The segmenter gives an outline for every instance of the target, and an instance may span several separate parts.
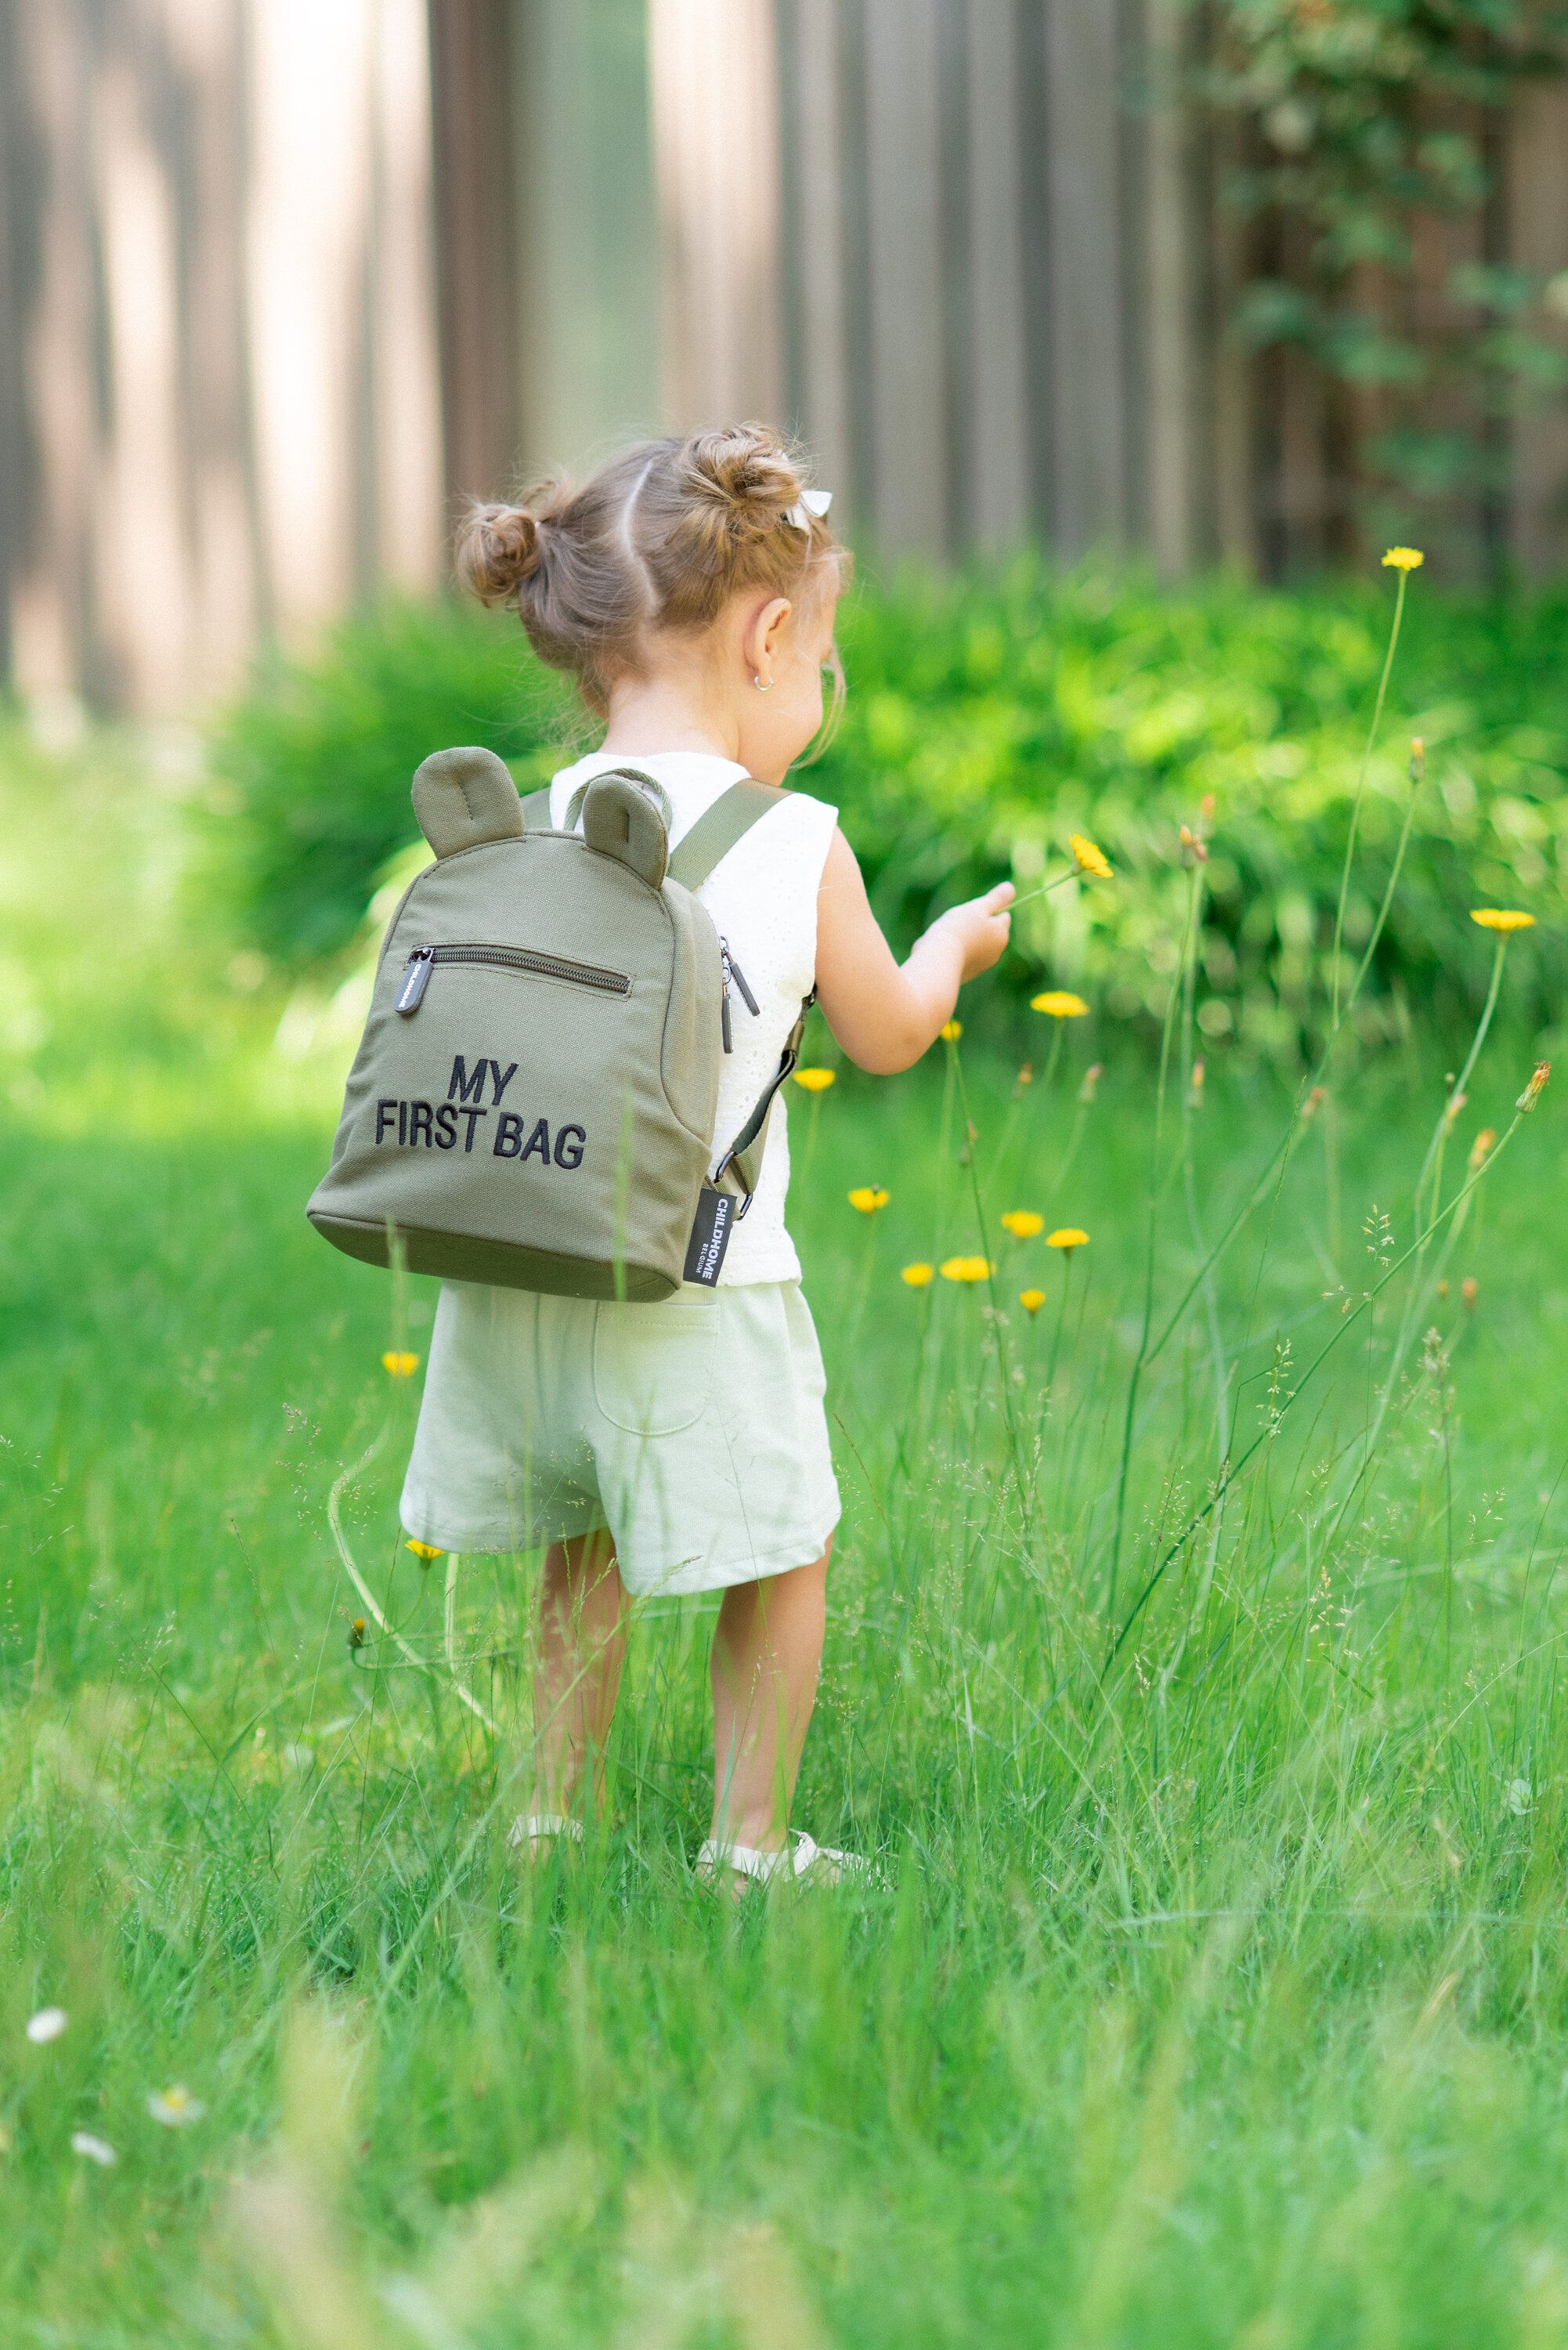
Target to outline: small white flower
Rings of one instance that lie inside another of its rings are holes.
[[[147,2108],[151,2116],[167,2127],[179,2127],[199,2121],[206,2112],[205,2105],[192,2096],[182,2085],[177,2085],[147,2097]]]
[[[282,1751],[282,1759],[289,1768],[303,1772],[309,1770],[315,1763],[315,1752],[309,1745],[302,1743],[292,1743],[285,1746]]]
[[[68,2018],[66,2011],[58,2007],[45,2007],[30,2016],[26,2027],[26,2038],[35,2044],[45,2044],[60,2037],[67,2028]]]
[[[79,2156],[103,2168],[113,2167],[118,2159],[117,2152],[107,2141],[88,2131],[79,2130],[73,2133],[70,2139],[71,2149]]]
[[[1508,1811],[1516,1816],[1524,1814],[1531,1809],[1532,1803],[1532,1790],[1529,1780],[1517,1778],[1510,1783],[1506,1797]]]

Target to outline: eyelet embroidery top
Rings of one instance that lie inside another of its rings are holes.
[[[713,1144],[715,1157],[733,1139],[776,1070],[784,1044],[815,979],[817,892],[837,819],[837,808],[793,789],[780,805],[769,810],[721,861],[697,895],[743,973],[760,1009],[751,1015],[736,990],[732,993],[732,1052],[722,1060]],[[774,1105],[754,1199],[747,1214],[734,1227],[720,1278],[722,1285],[799,1280],[802,1268],[784,1219],[790,1169],[784,1087]],[[574,791],[597,774],[626,765],[648,773],[665,789],[671,804],[671,849],[732,782],[744,779],[747,770],[713,754],[668,753],[640,756],[598,753],[581,759],[551,779],[551,823],[561,827]]]

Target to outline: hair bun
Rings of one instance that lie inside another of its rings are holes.
[[[456,569],[462,583],[489,604],[511,601],[538,568],[543,557],[536,518],[529,510],[516,505],[476,503],[470,507],[460,531],[456,550]]]
[[[768,424],[748,423],[694,434],[687,444],[686,455],[694,488],[711,501],[722,504],[730,531],[742,535],[775,528],[781,517],[799,499],[803,485],[800,472],[781,435]]]

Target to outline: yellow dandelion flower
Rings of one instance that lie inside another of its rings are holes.
[[[1479,926],[1498,934],[1511,934],[1534,926],[1536,918],[1527,911],[1509,909],[1482,908],[1471,910],[1470,919]]]
[[[1029,1288],[1020,1293],[1019,1302],[1032,1316],[1037,1314],[1045,1302],[1045,1293],[1038,1288]]]
[[[1085,1230],[1073,1227],[1063,1227],[1053,1232],[1046,1237],[1046,1245],[1054,1249],[1069,1252],[1086,1244],[1090,1237]]]
[[[848,1203],[859,1212],[867,1216],[876,1214],[888,1204],[889,1194],[886,1188],[878,1186],[862,1186],[851,1189],[847,1194]]]
[[[382,1354],[381,1360],[384,1368],[394,1378],[410,1378],[418,1367],[420,1358],[417,1354],[406,1351],[389,1350]]]
[[[428,1565],[446,1555],[442,1549],[415,1539],[409,1539],[404,1545],[423,1565]]]
[[[1480,1170],[1496,1143],[1498,1138],[1494,1128],[1484,1128],[1477,1133],[1469,1156],[1469,1167],[1473,1171]]]
[[[939,1032],[941,1040],[948,1043],[956,1043],[963,1034],[961,1022],[952,1017],[943,1024]]]
[[[1089,1007],[1085,1000],[1070,991],[1048,990],[1031,998],[1031,1008],[1057,1019],[1075,1018],[1088,1014]]]
[[[973,1284],[987,1280],[992,1271],[990,1261],[982,1255],[958,1255],[943,1261],[940,1269],[943,1278],[960,1284]]]
[[[1409,546],[1397,546],[1388,548],[1381,559],[1383,567],[1390,567],[1406,575],[1423,567],[1425,558],[1423,551]]]
[[[357,1650],[364,1647],[367,1635],[367,1625],[364,1617],[355,1617],[350,1623],[348,1638],[348,1644],[351,1650]]]
[[[1069,846],[1075,862],[1081,871],[1092,878],[1107,880],[1114,878],[1113,868],[1102,849],[1089,837],[1078,833],[1070,835]]]
[[[929,1263],[916,1262],[901,1268],[900,1280],[912,1289],[922,1289],[929,1285],[934,1277],[934,1267]]]
[[[1479,1295],[1479,1284],[1475,1277],[1468,1276],[1461,1282],[1460,1288],[1461,1298],[1466,1307],[1473,1310]]]
[[[831,1087],[836,1081],[836,1072],[830,1068],[808,1066],[797,1068],[793,1074],[794,1082],[809,1094],[820,1094]]]
[[[1024,1239],[1034,1237],[1044,1230],[1044,1217],[1036,1211],[1021,1210],[1004,1211],[1001,1218],[1002,1226],[1016,1238]]]

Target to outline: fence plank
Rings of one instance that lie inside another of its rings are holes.
[[[777,57],[770,0],[649,0],[649,72],[662,255],[660,338],[662,397],[667,425],[673,431],[736,417],[776,417],[782,410],[783,380],[779,326]]]
[[[1568,93],[1561,87],[1531,90],[1521,100],[1512,127],[1507,182],[1510,240],[1515,265],[1558,280],[1559,296],[1568,287]],[[1526,568],[1540,572],[1562,569],[1568,561],[1568,415],[1560,394],[1527,413],[1517,422],[1511,523],[1514,551]],[[1548,312],[1547,328],[1553,340],[1568,350],[1568,303],[1558,300]]]
[[[659,430],[659,229],[654,194],[645,0],[517,0],[515,148],[521,278],[518,338],[521,413],[517,430],[526,473],[577,471],[617,444]]]
[[[835,488],[847,512],[854,504],[856,485],[852,476],[843,230],[845,209],[842,161],[844,133],[837,0],[797,0],[784,20],[792,48],[794,210],[785,233],[798,283],[798,427],[814,451],[824,483]]]
[[[968,0],[970,256],[964,288],[971,357],[971,487],[970,524],[975,543],[996,550],[1013,546],[1027,535],[1030,500],[1023,282],[1017,34],[1014,12],[992,0]]]
[[[1104,0],[1049,0],[1045,20],[1054,366],[1054,540],[1068,556],[1125,537],[1127,518],[1124,304],[1116,10]]]
[[[1048,43],[1044,0],[1015,0],[1013,33],[1018,66],[1019,169],[1018,188],[1029,524],[1033,534],[1044,546],[1054,545],[1056,505],[1054,407],[1054,267],[1052,239],[1051,156]]]
[[[1146,440],[1144,521],[1148,545],[1161,576],[1172,577],[1190,566],[1196,552],[1192,440],[1196,339],[1190,252],[1193,232],[1188,120],[1179,99],[1179,81],[1186,60],[1183,36],[1186,12],[1179,0],[1150,0],[1146,24],[1147,75],[1142,115],[1145,146],[1143,280],[1137,292],[1147,311],[1145,398],[1141,419]]]
[[[938,83],[938,0],[867,0],[866,17],[871,354],[871,386],[875,407],[873,515],[877,543],[891,555],[945,547],[948,524],[946,466],[947,405],[943,378],[944,314],[941,270],[940,138]]]
[[[513,22],[512,0],[439,0],[430,8],[431,95],[438,207],[439,272],[445,474],[450,494],[493,495],[507,484],[514,463],[520,395],[517,376],[517,308],[519,269],[511,161]],[[265,16],[270,0],[250,0]],[[299,70],[308,78],[312,68],[302,57]]]

